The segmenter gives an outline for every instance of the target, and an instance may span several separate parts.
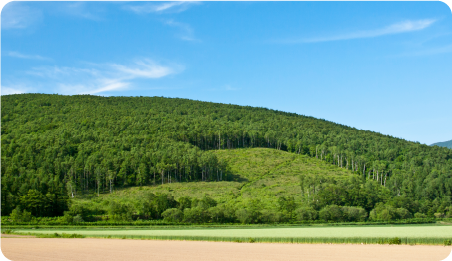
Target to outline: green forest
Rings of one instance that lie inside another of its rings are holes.
[[[308,221],[331,222],[398,220],[413,218],[440,218],[452,216],[452,150],[444,147],[429,146],[370,131],[364,131],[316,118],[263,108],[204,102],[185,99],[157,97],[105,97],[86,95],[69,96],[40,94],[21,94],[1,96],[1,215],[15,222],[26,222],[32,220],[57,220],[64,223],[111,221],[164,220],[168,222],[203,223],[270,223]]]

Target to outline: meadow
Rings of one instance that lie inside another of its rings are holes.
[[[238,228],[232,229],[218,228],[214,229],[210,228],[202,229],[197,228],[191,229],[110,229],[53,229],[16,229],[15,233],[40,235],[69,234],[78,234],[87,237],[136,239],[186,240],[203,241],[248,242],[312,243],[355,243],[378,244],[440,244],[448,245],[452,239],[452,226],[401,225],[399,226],[360,226],[352,227],[348,226],[338,227],[291,227],[283,228],[279,227],[271,228]]]

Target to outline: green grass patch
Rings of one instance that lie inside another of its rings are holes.
[[[85,238],[85,236],[80,234],[72,233],[74,234],[68,234],[64,233],[60,234],[56,233],[50,234],[45,234],[35,233],[36,237],[41,238]]]
[[[176,200],[184,196],[199,198],[205,195],[212,197],[219,203],[227,202],[238,206],[248,200],[257,198],[261,200],[262,208],[276,208],[278,196],[294,197],[298,203],[301,199],[301,191],[298,178],[302,174],[311,174],[327,176],[337,179],[346,179],[354,175],[351,171],[330,164],[324,161],[306,156],[268,148],[252,148],[248,149],[218,150],[213,151],[221,161],[226,161],[236,180],[230,181],[208,182],[190,182],[158,184],[149,186],[121,188],[116,188],[112,194],[102,194],[98,197],[94,195],[83,195],[74,199],[74,203],[86,204],[99,209],[105,209],[108,201],[115,200],[133,203],[142,198],[148,193],[170,193]]]
[[[352,227],[348,226],[336,227],[318,227],[256,228],[228,229],[220,228],[214,229],[210,228],[200,229],[102,229],[83,229],[65,230],[61,229],[57,230],[51,229],[19,229],[15,231],[19,233],[44,234],[48,235],[55,234],[79,234],[88,237],[138,239],[184,240],[222,241],[233,242],[237,241],[246,242],[304,243],[354,243],[377,244],[426,244],[447,245],[452,239],[452,226],[414,226],[403,225],[399,226],[368,226]]]
[[[12,234],[15,232],[11,229],[5,229],[0,232],[3,234]]]

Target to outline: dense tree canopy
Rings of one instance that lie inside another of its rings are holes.
[[[81,193],[107,193],[118,187],[169,183],[176,182],[232,180],[234,176],[228,172],[227,166],[211,151],[237,148],[266,147],[311,156],[357,173],[361,179],[374,181],[388,189],[392,195],[429,202],[448,199],[452,196],[452,150],[435,146],[431,147],[370,131],[364,131],[316,118],[261,108],[157,97],[103,97],[87,95],[67,96],[38,94],[2,95],[1,163],[2,215],[7,215],[19,205],[38,216],[61,215],[67,208],[64,201]],[[330,204],[341,205],[341,198],[331,196],[341,194],[341,188],[332,184],[319,197]],[[177,210],[166,214],[169,218],[177,215]],[[314,181],[306,177],[305,183]],[[367,201],[358,204],[365,206]]]

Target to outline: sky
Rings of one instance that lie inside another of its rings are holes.
[[[428,144],[452,139],[452,10],[443,2],[10,2],[1,11],[1,94],[29,93],[88,94],[104,96],[158,96],[184,98],[204,101],[262,107],[316,117],[360,129],[374,131],[412,141]]]

